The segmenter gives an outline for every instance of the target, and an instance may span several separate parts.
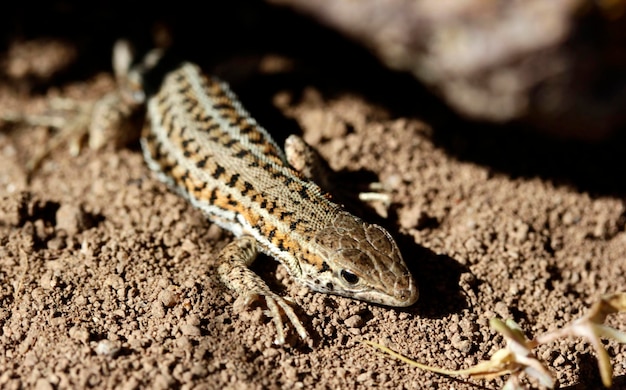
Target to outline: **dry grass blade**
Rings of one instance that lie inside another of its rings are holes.
[[[520,374],[525,373],[530,377],[535,378],[540,384],[549,388],[554,388],[554,379],[546,366],[533,355],[532,350],[539,345],[546,344],[560,338],[575,336],[587,339],[593,347],[596,352],[603,385],[607,387],[611,387],[613,371],[609,355],[603,345],[601,338],[612,339],[620,343],[626,343],[626,333],[602,324],[610,313],[626,312],[626,292],[604,296],[595,303],[587,314],[562,328],[541,335],[532,340],[527,339],[518,325],[512,320],[503,321],[496,318],[490,319],[490,326],[505,338],[507,345],[493,354],[489,360],[480,362],[476,365],[467,369],[459,370],[446,370],[419,363],[388,348],[373,342],[364,340],[360,341],[412,366],[429,371],[450,376],[460,376],[465,375],[475,379],[489,379],[509,374],[511,375],[503,389],[510,390],[523,388],[520,382]]]

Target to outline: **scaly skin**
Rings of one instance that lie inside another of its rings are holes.
[[[316,291],[341,295],[387,306],[409,306],[418,299],[418,289],[391,235],[382,227],[365,222],[329,200],[319,187],[290,165],[287,158],[268,133],[251,118],[225,83],[203,75],[196,65],[185,63],[166,75],[158,92],[147,100],[147,121],[142,136],[144,155],[149,167],[158,173],[159,177],[206,214],[209,220],[234,233],[238,239],[226,248],[219,260],[220,278],[247,302],[260,297],[264,298],[276,322],[279,343],[284,342],[280,306],[303,339],[307,336],[299,320],[285,301],[271,292],[264,282],[247,268],[259,251],[278,259],[296,280]]]

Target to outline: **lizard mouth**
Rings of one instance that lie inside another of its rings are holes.
[[[390,292],[361,287],[361,288],[346,289],[344,285],[340,289],[331,282],[323,283],[311,283],[309,286],[312,290],[346,297],[380,305],[391,307],[407,307],[412,305],[419,299],[419,290],[413,280],[410,279],[409,288],[394,290]]]
[[[365,291],[355,294],[354,298],[365,301],[391,307],[407,307],[412,305],[419,299],[419,289],[413,284],[410,288],[401,290],[394,291],[390,295],[390,293],[375,291]]]

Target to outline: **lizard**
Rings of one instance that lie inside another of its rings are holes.
[[[386,306],[405,307],[417,302],[419,294],[416,282],[406,265],[396,243],[387,230],[351,214],[332,201],[316,182],[324,181],[323,171],[314,167],[316,152],[298,136],[288,136],[284,152],[267,131],[251,117],[225,82],[203,74],[198,65],[184,61],[166,72],[157,85],[150,85],[145,76],[160,62],[163,51],[154,48],[140,63],[131,66],[132,55],[126,41],[118,41],[114,47],[113,65],[119,89],[93,106],[89,146],[99,148],[110,136],[102,136],[122,127],[122,123],[137,112],[145,112],[145,123],[141,131],[140,142],[145,161],[158,178],[201,210],[211,222],[233,233],[235,237],[217,257],[219,279],[238,296],[235,306],[246,306],[258,300],[264,301],[277,332],[276,344],[285,343],[283,314],[303,340],[309,336],[288,300],[271,291],[265,282],[249,268],[260,252],[278,260],[295,280],[315,291],[339,295]]]

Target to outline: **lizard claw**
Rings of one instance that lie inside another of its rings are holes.
[[[237,298],[234,305],[236,311],[243,310],[249,307],[254,303],[260,301],[264,301],[267,309],[264,313],[267,317],[271,319],[275,326],[277,333],[275,343],[280,345],[285,343],[285,337],[283,315],[287,317],[298,334],[304,340],[308,339],[308,334],[291,306],[287,300],[273,293],[265,294],[251,293],[246,295],[242,295]]]
[[[279,309],[282,309],[283,312],[297,332],[300,337],[305,340],[309,337],[303,325],[292,308],[286,300],[278,296],[266,296],[265,299],[273,321],[277,329],[277,335],[276,344],[283,344],[285,341],[284,337],[282,315]]]

